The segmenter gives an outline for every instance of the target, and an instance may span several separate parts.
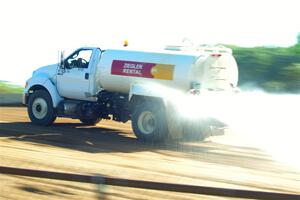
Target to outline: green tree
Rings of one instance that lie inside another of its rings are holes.
[[[287,48],[279,47],[262,47],[246,48],[234,46],[230,46],[233,50],[235,56],[239,67],[239,86],[243,89],[247,89],[255,87],[261,88],[269,92],[285,92],[300,93],[300,32],[297,37],[298,44]]]
[[[279,73],[281,76],[281,78],[282,82],[286,82],[286,87],[285,89],[290,91],[293,92],[299,92],[300,90],[300,63],[293,63],[291,64],[280,71]]]

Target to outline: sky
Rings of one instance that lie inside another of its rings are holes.
[[[296,0],[196,0],[86,0],[79,1],[73,0],[11,0],[0,2],[0,51],[1,55],[0,80],[5,80],[23,85],[36,68],[57,62],[59,51],[79,48],[83,46],[97,46],[104,49],[122,46],[124,40],[128,40],[130,46],[140,48],[162,48],[166,45],[179,44],[186,37],[195,44],[232,44],[249,47],[258,46],[280,46],[287,47],[295,44],[297,35],[300,31],[299,9],[300,1]]]

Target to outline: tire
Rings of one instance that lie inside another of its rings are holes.
[[[42,90],[38,90],[29,96],[28,106],[27,108],[29,117],[32,123],[38,125],[48,126],[52,124],[55,120],[57,116],[55,112],[50,94],[46,91]]]
[[[148,143],[160,142],[164,142],[168,137],[168,131],[165,110],[163,104],[159,101],[143,101],[145,102],[141,102],[136,106],[132,115],[132,127],[135,134],[138,140]]]
[[[101,118],[93,118],[89,119],[81,118],[82,119],[78,119],[85,125],[95,125],[101,121]]]

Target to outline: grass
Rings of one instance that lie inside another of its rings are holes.
[[[22,93],[24,89],[23,87],[16,85],[10,83],[5,81],[0,81],[0,93]]]

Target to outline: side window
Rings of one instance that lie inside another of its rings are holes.
[[[76,68],[88,68],[88,67],[92,53],[92,50],[80,50],[78,51],[77,51],[72,54],[66,59],[64,64],[67,69]]]

